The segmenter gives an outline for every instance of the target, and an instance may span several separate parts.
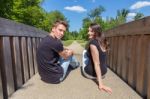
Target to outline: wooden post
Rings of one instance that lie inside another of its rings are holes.
[[[11,45],[12,47],[13,61],[14,74],[15,80],[15,85],[16,89],[15,87],[16,90],[22,86],[23,84],[23,75],[22,71],[23,69],[21,63],[21,51],[19,43],[19,37],[14,37],[13,36]]]
[[[1,47],[2,51],[2,57],[3,59],[1,69],[2,67],[2,74],[3,84],[4,84],[3,86],[5,90],[4,91],[4,95],[7,97],[12,94],[15,90],[14,85],[14,75],[13,77],[14,73],[13,75],[12,60],[12,56],[11,52],[10,41],[9,37],[3,37],[2,40],[2,47],[1,45],[2,49]]]

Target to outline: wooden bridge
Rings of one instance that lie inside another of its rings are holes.
[[[146,17],[136,21],[121,25],[113,29],[106,31],[106,35],[110,43],[111,50],[108,54],[108,59],[107,63],[109,64],[109,69],[108,76],[104,81],[108,86],[113,87],[114,94],[110,95],[101,93],[97,89],[96,84],[92,83],[84,78],[79,76],[80,69],[73,71],[73,74],[68,75],[72,77],[70,77],[61,84],[57,85],[50,84],[46,84],[40,80],[37,69],[36,58],[36,50],[39,43],[42,38],[47,35],[47,33],[36,28],[19,23],[13,22],[13,21],[0,18],[0,99],[9,99],[7,98],[14,99],[71,99],[69,98],[78,99],[100,99],[98,98],[107,99],[142,99],[140,98],[150,99],[150,71],[149,73],[150,67],[150,17]],[[81,62],[81,56],[79,52],[76,56]]]

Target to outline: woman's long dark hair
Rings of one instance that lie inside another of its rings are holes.
[[[108,50],[109,46],[107,39],[105,37],[103,31],[102,33],[102,29],[100,25],[95,23],[91,23],[90,26],[90,28],[93,30],[91,31],[95,33],[95,39],[98,41],[99,45],[103,47],[104,48],[106,49],[104,50]]]

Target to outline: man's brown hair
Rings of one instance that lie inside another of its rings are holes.
[[[64,25],[67,29],[68,27],[68,23],[65,21],[61,20],[57,20],[57,22],[56,20],[52,26],[53,27],[55,27],[60,24]]]

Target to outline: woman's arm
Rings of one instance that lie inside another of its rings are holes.
[[[90,47],[92,57],[94,64],[94,68],[96,73],[97,79],[99,86],[98,86],[100,90],[103,90],[109,93],[113,93],[112,92],[111,88],[108,87],[104,85],[103,86],[101,74],[101,69],[99,65],[100,65],[99,53],[97,47],[96,46],[91,44]]]

